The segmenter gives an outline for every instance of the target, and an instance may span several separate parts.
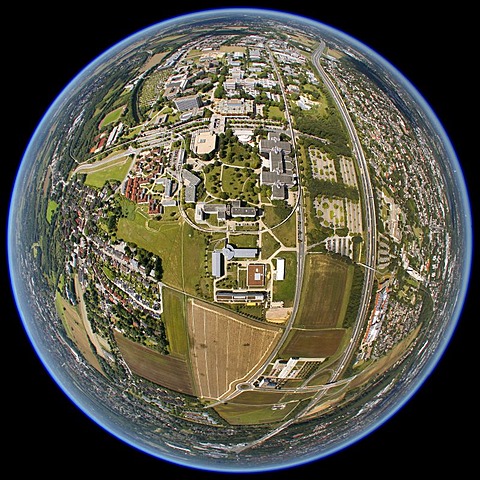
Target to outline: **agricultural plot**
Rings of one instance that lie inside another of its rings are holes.
[[[342,329],[323,329],[321,330],[293,330],[293,334],[288,339],[285,346],[282,350],[282,356],[287,357],[327,358],[335,354],[342,341],[345,331]]]
[[[309,254],[306,259],[305,266],[305,274],[299,310],[295,322],[295,326],[314,329],[325,328],[334,328],[342,325],[349,299],[353,276],[353,266],[327,255]]]
[[[188,335],[186,327],[185,310],[185,295],[164,286],[162,290],[163,309],[162,318],[165,325],[167,336],[169,343],[169,353],[180,358],[188,359]]]
[[[261,325],[243,318],[230,311],[222,309],[200,301],[191,299],[187,304],[187,317],[190,345],[191,363],[198,397],[216,399],[222,397],[225,393],[233,391],[236,384],[247,379],[250,373],[254,371],[268,355],[274,347],[276,342],[279,338],[281,330],[277,327]]]
[[[62,297],[57,291],[56,294],[56,308],[64,326],[68,336],[75,344],[90,365],[91,365],[99,371],[103,373],[102,369],[98,360],[92,350],[91,344],[80,314],[77,307],[72,306],[70,302]]]
[[[157,384],[176,391],[191,395],[194,395],[193,386],[187,362],[169,355],[164,355],[140,344],[125,338],[120,332],[115,332],[115,337],[117,344],[124,359],[131,371],[140,376]]]
[[[294,410],[298,406],[299,402],[294,402],[272,405],[248,405],[229,402],[228,404],[218,405],[215,409],[226,421],[232,425],[249,425],[273,423],[280,422],[286,419]]]

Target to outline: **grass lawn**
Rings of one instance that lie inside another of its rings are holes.
[[[197,294],[197,283],[206,291],[212,280],[206,277],[205,266],[205,256],[207,247],[206,235],[182,221],[158,221],[149,219],[137,210],[134,212],[130,212],[127,218],[120,218],[118,223],[117,238],[127,242],[131,242],[161,257],[164,271],[162,281],[168,285],[185,291],[191,294]]]
[[[119,120],[125,108],[125,105],[123,105],[106,114],[102,121],[100,123],[99,129],[100,127],[100,129],[104,127],[109,124],[113,123]]]
[[[246,168],[238,168],[225,166],[223,167],[222,182],[222,188],[224,192],[226,192],[230,199],[237,199],[241,194],[250,192],[253,188],[250,180],[254,177],[253,170]],[[247,181],[250,185],[244,190],[244,185]]]
[[[49,200],[48,202],[46,214],[46,219],[48,223],[51,223],[52,216],[58,207],[58,203],[52,200]]]
[[[278,257],[285,259],[285,276],[284,280],[276,281],[273,284],[273,301],[283,301],[285,307],[291,307],[295,298],[296,288],[297,260],[297,256],[296,252],[279,252]]]
[[[185,316],[185,296],[169,288],[163,288],[162,292],[163,298],[163,310],[162,319],[165,324],[169,346],[169,351],[171,355],[178,356],[186,359],[188,355],[188,337]]]
[[[154,230],[146,227],[146,218],[136,212],[133,219],[127,218],[120,218],[118,223],[117,238],[121,239],[127,242],[131,242],[161,257],[164,271],[163,277],[163,281],[169,285],[182,289],[183,285],[181,262],[182,232],[182,228],[181,224],[176,222],[166,223],[161,230]]]
[[[265,206],[265,216],[264,223],[269,226],[274,226],[272,232],[279,241],[286,247],[296,247],[297,235],[296,215],[295,213],[284,223],[280,226],[276,227],[282,220],[282,217],[276,213],[277,208],[275,207]]]
[[[268,232],[264,232],[262,235],[262,244],[261,253],[262,259],[267,259],[281,246],[276,239]]]
[[[282,112],[280,108],[276,106],[270,106],[268,109],[268,118],[274,120],[285,120],[285,117],[284,112]]]
[[[125,178],[130,168],[133,159],[129,157],[121,157],[118,161],[110,163],[103,167],[99,166],[98,170],[88,173],[84,184],[101,189],[107,181],[112,180],[123,181]]]
[[[229,238],[229,242],[239,248],[256,248],[258,241],[258,234],[244,234],[234,235],[230,234]]]

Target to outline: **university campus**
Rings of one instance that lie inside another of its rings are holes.
[[[53,162],[42,180],[44,201],[43,234],[31,248],[55,292],[56,307],[70,348],[102,377],[118,378],[124,395],[139,398],[158,414],[202,428],[265,427],[256,438],[226,446],[213,442],[218,455],[242,451],[263,442],[296,423],[327,416],[337,408],[360,400],[366,389],[420,343],[420,327],[432,312],[449,258],[438,245],[449,245],[449,234],[439,220],[447,206],[437,198],[439,170],[419,128],[415,132],[387,93],[355,68],[355,58],[338,42],[320,40],[313,32],[253,24],[220,26],[213,34],[180,29],[158,38],[146,49],[117,58],[123,74],[113,79],[102,77],[85,95],[89,102],[69,120],[68,164],[60,161],[60,148],[51,148]],[[53,248],[64,253],[63,264],[53,264]],[[180,430],[172,430],[172,441],[183,436]]]

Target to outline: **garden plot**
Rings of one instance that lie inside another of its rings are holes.
[[[318,179],[337,182],[337,177],[335,167],[334,160],[328,157],[325,153],[321,152],[318,148],[314,147],[309,147],[309,153],[311,161],[313,177]]]

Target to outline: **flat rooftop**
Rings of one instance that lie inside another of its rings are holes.
[[[200,132],[195,135],[194,136],[191,148],[193,152],[199,155],[207,154],[215,150],[216,146],[216,141],[217,135],[208,131],[204,132]]]
[[[249,264],[247,267],[247,287],[263,287],[265,283],[265,264]]]

